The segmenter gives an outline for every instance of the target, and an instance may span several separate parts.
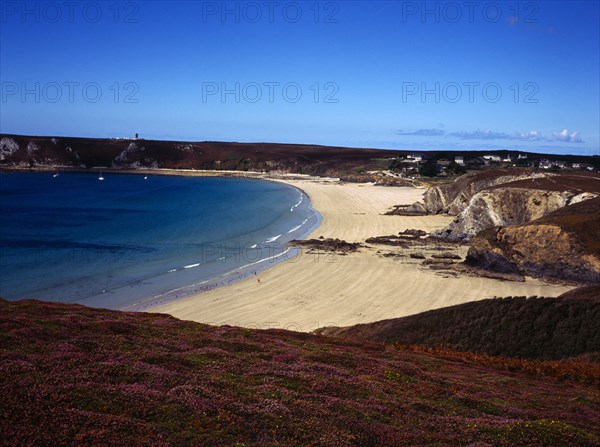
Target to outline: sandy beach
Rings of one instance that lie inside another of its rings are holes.
[[[344,255],[318,253],[312,255],[305,248],[299,256],[260,273],[259,277],[251,277],[234,284],[152,308],[152,312],[168,313],[178,318],[217,325],[223,324],[259,328],[275,327],[301,331],[310,331],[323,326],[342,326],[404,316],[451,305],[498,296],[557,296],[573,287],[549,283],[529,278],[524,282],[515,282],[461,275],[453,276],[434,271],[414,259],[381,256],[392,247],[375,246],[370,244],[357,252]],[[301,189],[309,196],[315,209],[323,215],[323,222],[309,237],[339,238],[351,242],[363,242],[370,237],[395,234],[406,229],[421,229],[428,232],[448,225],[453,218],[445,215],[429,216],[388,216],[382,215],[394,205],[408,204],[420,199],[425,190],[421,188],[376,186],[369,184],[351,184],[338,182],[294,179],[285,182]],[[461,247],[461,254],[466,254],[466,247]]]

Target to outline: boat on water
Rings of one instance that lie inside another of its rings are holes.
[[[104,179],[103,174],[102,176],[102,172],[101,172],[99,177],[98,178],[99,181],[103,181]]]

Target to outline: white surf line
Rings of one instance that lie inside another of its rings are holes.
[[[288,234],[293,232],[299,229],[307,223],[310,219],[310,217],[305,219],[304,219],[301,224],[297,225],[287,232]]]
[[[301,228],[303,224],[299,224],[301,225],[298,225],[294,227],[287,232],[288,234],[293,232]]]
[[[279,254],[267,258],[261,259],[252,263],[245,265],[223,275],[221,276],[226,276],[232,273],[239,271],[266,261],[269,261],[280,257],[283,256],[292,250],[292,247],[288,247],[286,250]]]
[[[210,279],[197,283],[196,283],[188,285],[173,289],[158,295],[153,296],[153,299],[162,297],[166,295],[168,295],[174,292],[191,287],[198,286],[210,281]]]
[[[266,240],[265,243],[269,243],[273,242],[282,236],[282,234],[280,234],[274,237],[272,237]]]
[[[285,251],[277,255],[259,260],[249,264],[245,265],[234,270],[220,275],[216,277],[205,280],[198,283],[194,283],[170,290],[161,294],[153,296],[152,299],[154,299],[162,297],[184,289],[188,289],[192,287],[197,287],[203,284],[205,284],[211,281],[215,281],[220,278],[224,278],[228,276],[233,274],[238,273],[247,268],[267,261],[271,261],[275,259],[285,255],[291,251],[293,247],[288,247]],[[150,304],[150,307],[153,307],[153,304]]]
[[[197,264],[192,264],[184,266],[183,268],[186,269],[194,268],[200,266],[200,263],[195,263]]]
[[[290,212],[293,212],[295,208],[296,208],[303,202],[304,198],[304,195],[301,191],[300,196],[300,198],[298,202],[290,208]]]

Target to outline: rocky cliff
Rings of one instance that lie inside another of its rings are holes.
[[[544,177],[549,174],[525,169],[497,169],[463,175],[451,183],[431,187],[425,193],[422,201],[416,202],[403,210],[399,210],[389,214],[433,214],[446,213],[452,215],[458,215],[468,206],[473,196],[479,192],[491,187],[519,180]]]
[[[469,241],[481,231],[493,227],[523,224],[539,218],[565,206],[595,197],[595,194],[586,192],[577,194],[573,191],[549,191],[541,189],[533,189],[506,187],[482,191],[474,195],[466,207],[449,226],[445,231],[435,234],[454,241]]]
[[[462,176],[453,183],[434,187],[427,190],[422,201],[401,209],[394,210],[393,214],[431,214],[446,213],[457,217],[445,230],[434,233],[435,236],[454,241],[468,241],[481,231],[497,226],[519,225],[544,216],[563,207],[596,197],[600,195],[600,176],[592,173],[553,173],[519,169],[506,169],[489,171]]]
[[[545,216],[523,225],[491,228],[478,234],[471,242],[466,263],[498,272],[527,274],[536,277],[544,276],[569,280],[600,283],[600,198],[595,198],[561,208]]]

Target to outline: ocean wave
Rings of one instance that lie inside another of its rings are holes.
[[[283,234],[279,234],[279,235],[272,237],[266,240],[265,243],[270,243],[275,241],[281,237],[282,235]]]
[[[304,199],[304,194],[300,193],[300,198],[298,202],[290,208],[290,212],[293,212],[296,207],[300,206]]]
[[[183,268],[186,269],[194,268],[200,266],[200,263],[195,263],[197,264],[192,264],[184,266]]]
[[[287,232],[288,234],[293,232],[301,228],[303,224],[299,224],[301,225],[298,225],[294,227]]]
[[[153,296],[152,299],[166,297],[180,291],[187,290],[188,292],[195,293],[202,292],[199,290],[190,290],[197,288],[202,285],[210,282],[215,284],[215,286],[225,278],[232,275],[237,274],[255,265],[261,264],[266,261],[272,261],[285,255],[293,249],[292,247],[288,247],[286,250],[276,255],[261,259],[257,261],[244,265],[233,270],[212,278],[207,279],[200,282],[186,285]],[[252,272],[248,272],[246,276]],[[198,263],[193,265],[199,265]],[[155,306],[157,303],[153,303]]]

